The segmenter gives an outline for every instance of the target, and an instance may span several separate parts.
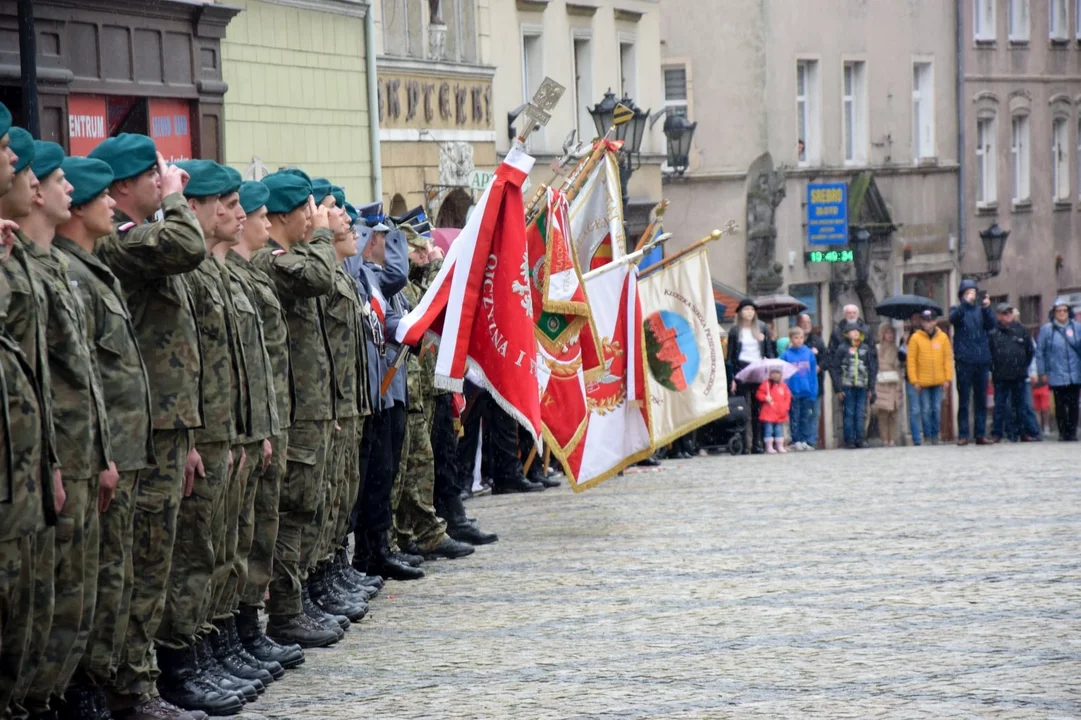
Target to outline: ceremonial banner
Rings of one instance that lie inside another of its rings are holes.
[[[544,392],[542,403],[545,421],[544,438],[553,455],[563,464],[573,489],[577,492],[600,483],[616,474],[628,465],[648,457],[652,451],[649,407],[646,398],[645,359],[643,351],[642,313],[638,298],[637,270],[629,265],[597,275],[586,282],[586,289],[594,322],[602,338],[604,374],[595,381],[587,382],[580,362],[575,362],[574,354],[581,351],[572,346],[564,357],[550,359],[542,350],[538,367],[538,379]],[[576,424],[567,420],[578,416],[579,403],[587,412],[584,422]]]
[[[705,248],[673,260],[671,264],[650,273],[639,281],[648,372],[648,382],[654,443],[658,446],[666,444],[690,431],[725,415],[728,410],[727,383],[712,291],[712,285]]]
[[[526,242],[521,188],[535,159],[515,148],[508,153],[456,241],[452,245],[438,274],[416,307],[397,324],[396,341],[416,347],[427,331],[435,334],[431,338],[439,343],[435,369],[435,386],[460,393],[467,366],[476,372],[481,386],[488,390],[497,403],[538,440],[541,432],[539,394],[535,372],[536,352],[534,304],[529,274],[531,265]]]
[[[570,208],[571,237],[581,266],[586,271],[602,266],[627,254],[623,221],[622,194],[616,152],[621,145],[601,140],[606,144],[605,151],[593,168],[574,200]]]

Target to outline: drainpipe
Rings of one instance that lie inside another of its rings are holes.
[[[966,129],[964,87],[964,64],[965,36],[963,4],[966,0],[955,0],[956,32],[956,71],[955,75],[957,114],[957,143],[958,163],[957,186],[958,197],[957,208],[958,246],[958,268],[964,256],[967,243],[966,224],[965,189]]]
[[[32,0],[19,0],[17,4],[17,17],[19,41],[20,67],[20,83],[22,95],[23,124],[33,138],[40,139],[40,122],[36,59],[36,39],[35,20]]]
[[[366,65],[370,136],[371,189],[373,202],[382,201],[381,156],[381,152],[379,136],[378,93],[376,61],[375,25],[374,23],[373,6],[369,3],[365,17]]]

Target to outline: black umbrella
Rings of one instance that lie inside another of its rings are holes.
[[[906,294],[891,297],[884,300],[875,307],[878,315],[898,320],[907,320],[914,314],[920,313],[926,310],[931,310],[939,315],[943,314],[941,307],[931,299],[915,295]]]
[[[758,317],[763,320],[769,320],[796,315],[807,309],[807,305],[789,295],[779,294],[765,296],[755,299]]]

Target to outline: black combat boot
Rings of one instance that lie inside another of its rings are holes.
[[[231,675],[217,661],[214,656],[208,640],[205,639],[196,643],[195,650],[197,665],[203,679],[210,684],[224,691],[234,693],[246,702],[253,702],[265,688],[260,681],[251,681]]]
[[[340,615],[332,615],[326,612],[312,601],[308,588],[307,583],[302,583],[302,604],[303,612],[312,619],[328,629],[332,630],[337,629],[337,636],[339,640],[344,636],[344,632],[350,625],[348,618]]]
[[[222,623],[216,621],[214,625],[218,632],[210,634],[207,638],[215,659],[231,676],[261,684],[264,688],[275,680],[273,676],[267,671],[256,665],[248,664],[236,653],[229,639],[228,633]]]
[[[399,561],[392,556],[384,533],[378,533],[369,537],[368,541],[371,552],[366,573],[397,580],[411,580],[424,578],[424,571]]]
[[[458,541],[445,534],[440,541],[433,547],[424,551],[424,556],[426,560],[433,560],[438,558],[455,559],[467,556],[474,553],[475,549],[472,545]]]
[[[460,497],[450,494],[440,508],[440,515],[447,521],[447,534],[455,540],[475,546],[489,544],[498,541],[498,536],[493,533],[484,532],[472,521],[468,517]]]
[[[365,575],[363,571],[355,567],[348,562],[347,551],[345,547],[340,547],[337,553],[335,561],[340,569],[343,576],[358,585],[365,588],[369,595],[369,599],[376,597],[383,584],[382,579],[377,576],[371,576]]]
[[[331,629],[312,619],[306,613],[302,612],[295,616],[278,615],[271,615],[268,619],[266,630],[266,636],[274,642],[296,644],[303,648],[320,648],[329,646],[337,643],[342,635],[339,626]]]
[[[239,640],[235,616],[221,623],[226,633],[227,640],[234,654],[238,656],[245,664],[265,670],[275,682],[285,675],[285,669],[281,664],[275,661],[265,661],[258,658],[249,652]]]
[[[185,709],[202,711],[213,716],[225,716],[239,713],[245,702],[233,692],[225,691],[210,684],[201,677],[193,648],[189,647],[178,650],[162,647],[157,647],[157,658],[161,673],[157,682],[159,691],[163,698],[172,704]]]
[[[112,716],[106,709],[98,705],[95,689],[87,685],[81,683],[70,685],[65,693],[63,702],[55,704],[56,716],[59,720],[111,720]]]
[[[325,612],[331,615],[343,616],[356,623],[367,614],[368,607],[366,603],[359,604],[348,601],[329,581],[326,575],[326,566],[319,568],[309,576],[308,586],[309,594],[313,602]]]
[[[265,635],[259,621],[257,608],[246,605],[241,605],[237,616],[236,627],[237,635],[244,648],[255,657],[265,662],[276,662],[286,669],[295,668],[303,664],[305,660],[302,648],[295,644],[281,645]]]
[[[352,579],[352,575],[346,573],[347,565],[340,564],[336,559],[327,565],[325,578],[328,584],[337,590],[350,602],[368,604],[374,592],[372,589]]]

